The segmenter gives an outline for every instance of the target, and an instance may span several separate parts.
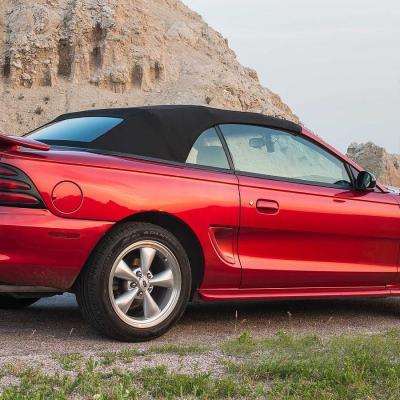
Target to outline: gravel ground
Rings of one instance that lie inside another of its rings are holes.
[[[29,367],[38,367],[47,374],[66,373],[60,362],[60,355],[67,353],[80,353],[84,360],[92,359],[101,363],[104,352],[118,352],[135,349],[144,351],[154,346],[159,347],[165,344],[184,345],[192,344],[205,346],[208,350],[204,352],[181,355],[170,353],[148,353],[142,356],[135,356],[130,363],[124,364],[122,360],[115,360],[109,367],[105,365],[99,368],[104,371],[117,367],[127,372],[166,364],[171,372],[191,373],[206,372],[217,378],[223,374],[223,365],[230,357],[224,354],[219,345],[247,330],[251,331],[253,336],[258,337],[272,336],[279,331],[302,335],[313,334],[328,336],[345,333],[358,333],[369,334],[383,332],[390,329],[400,329],[400,299],[376,299],[301,301],[279,301],[240,303],[199,303],[190,305],[181,321],[168,333],[162,337],[149,343],[121,343],[107,339],[92,331],[82,318],[73,295],[68,294],[41,300],[34,305],[24,310],[0,312],[0,366],[11,365],[22,371]],[[18,383],[15,377],[6,375],[0,378],[0,388]],[[76,370],[67,374],[77,374]]]
[[[96,369],[111,376],[117,371],[136,374],[147,367],[167,366],[170,373],[177,372],[192,375],[205,372],[217,381],[226,375],[226,360],[236,362],[242,356],[224,354],[221,347],[227,340],[238,336],[244,331],[250,331],[255,338],[271,336],[282,330],[292,334],[329,336],[344,333],[355,333],[372,334],[400,328],[400,299],[373,299],[306,301],[279,301],[240,303],[191,304],[180,322],[164,336],[150,343],[130,344],[113,341],[94,333],[82,319],[74,296],[68,294],[41,300],[26,310],[0,311],[0,372],[0,393],[11,386],[24,387],[24,380],[18,372],[23,373],[29,367],[38,368],[48,376],[68,376],[72,379],[83,379],[81,374],[92,362]],[[181,345],[199,345],[207,350],[179,355],[173,352],[162,352],[166,344]],[[72,360],[79,360],[71,370],[66,362]],[[74,395],[76,399],[87,398],[82,395]],[[90,384],[90,374],[88,376],[86,384]],[[141,355],[136,355],[136,350],[141,350]],[[123,354],[130,354],[129,361]],[[251,357],[259,357],[255,352]]]
[[[87,356],[93,355],[106,351],[117,351],[134,348],[145,350],[150,346],[168,343],[185,345],[194,343],[215,347],[246,330],[251,331],[254,337],[262,337],[272,335],[281,330],[300,335],[313,334],[324,336],[345,333],[360,333],[369,334],[382,332],[391,329],[400,329],[400,299],[373,299],[306,301],[279,301],[240,303],[200,303],[190,305],[181,321],[167,334],[151,343],[139,344],[118,343],[98,335],[89,328],[80,315],[74,296],[68,294],[41,300],[29,308],[17,311],[0,311],[0,364],[11,363],[31,363],[37,361],[52,364],[53,354],[79,352]],[[208,364],[211,368],[216,355],[211,351],[198,359],[199,355],[191,355],[194,365],[198,362]],[[173,365],[179,357],[168,354],[157,354],[157,359],[162,363]],[[145,364],[154,365],[150,357]]]

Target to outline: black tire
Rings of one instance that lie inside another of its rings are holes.
[[[0,295],[0,309],[20,309],[28,307],[33,304],[39,300],[39,298],[15,298],[11,296],[4,295]]]
[[[95,330],[111,338],[127,342],[144,341],[153,339],[165,333],[183,314],[189,301],[191,289],[191,271],[188,257],[183,247],[174,235],[159,226],[148,223],[140,223],[128,222],[115,227],[97,246],[77,281],[76,288],[77,300],[84,318]],[[120,318],[112,306],[109,291],[109,279],[114,264],[119,255],[129,246],[143,240],[149,240],[156,241],[169,249],[174,255],[178,262],[181,273],[181,288],[178,301],[170,315],[158,325],[148,328],[139,328],[131,326]]]

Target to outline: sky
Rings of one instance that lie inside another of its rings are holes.
[[[182,0],[190,7],[203,16],[207,23],[226,37],[241,63],[257,70],[261,83],[280,95],[306,126],[340,150],[345,151],[350,143],[372,141],[387,148],[390,153],[400,153],[400,0],[395,0]]]

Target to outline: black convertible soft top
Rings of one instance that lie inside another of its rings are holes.
[[[72,118],[105,116],[122,118],[123,122],[104,135],[95,140],[92,144],[95,148],[124,153],[133,153],[138,155],[180,162],[184,163],[191,148],[201,133],[210,128],[220,124],[245,124],[258,125],[288,131],[297,134],[301,133],[301,126],[292,122],[255,113],[231,111],[218,109],[202,106],[151,106],[131,108],[99,109],[65,114],[58,117],[54,122]]]

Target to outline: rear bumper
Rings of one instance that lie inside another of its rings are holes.
[[[112,226],[111,222],[70,219],[58,217],[46,210],[0,207],[0,283],[18,285],[43,286],[67,290],[72,286],[75,280],[95,246],[108,229]]]

